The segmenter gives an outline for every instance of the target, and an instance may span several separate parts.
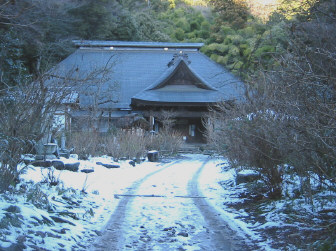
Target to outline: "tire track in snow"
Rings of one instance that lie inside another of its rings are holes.
[[[97,251],[102,250],[117,251],[122,250],[124,243],[121,243],[121,238],[123,231],[123,226],[128,208],[127,208],[130,203],[134,198],[133,196],[122,196],[118,205],[109,220],[103,232],[102,236],[98,237],[92,245],[91,244],[90,250],[94,250]],[[183,160],[178,160],[168,164],[160,169],[152,172],[140,179],[135,182],[129,187],[127,189],[128,191],[124,194],[130,195],[134,195],[142,183],[152,176],[182,161]]]
[[[203,217],[194,203],[191,197],[188,193],[188,185],[195,172],[196,172],[206,156],[202,155],[185,155],[183,161],[175,164],[170,168],[151,177],[142,184],[138,191],[139,195],[132,202],[132,215],[127,216],[127,231],[124,237],[125,243],[124,250],[144,250],[148,251],[165,250],[178,250],[182,251],[201,250],[213,250],[209,235]],[[153,196],[146,196],[151,194],[156,194]]]
[[[201,174],[210,159],[206,156],[202,156],[194,159],[193,166],[184,176],[182,179],[176,177],[177,180],[169,178],[164,184],[168,184],[168,192],[172,192],[171,196],[161,195],[152,195],[144,193],[137,194],[137,193],[147,191],[142,185],[152,185],[154,178],[160,183],[160,178],[176,174],[181,175],[178,170],[187,167],[190,160],[178,160],[150,173],[139,179],[130,186],[124,194],[120,195],[120,199],[119,203],[106,226],[102,236],[98,237],[90,250],[185,250],[190,250],[222,250],[226,251],[241,250],[253,250],[252,248],[245,245],[243,240],[230,228],[226,221],[222,218],[217,210],[208,203],[208,199],[203,197],[198,185],[198,181]],[[166,223],[161,219],[152,214],[153,210],[158,210],[163,216],[172,215],[171,226],[162,226]],[[176,234],[172,232],[179,229],[187,229],[185,233],[189,233],[189,237],[182,241],[177,239]],[[175,216],[170,214],[178,207],[185,212],[182,216],[177,213]],[[162,200],[162,204],[156,208],[151,199]],[[165,239],[160,243],[162,235],[175,235]],[[175,195],[175,193],[183,193],[184,190],[188,195]],[[140,236],[140,242],[132,243],[133,240],[139,239]],[[167,243],[169,240],[178,242],[174,243]],[[178,243],[181,249],[175,248]],[[150,226],[145,226],[147,221]],[[162,231],[166,227],[167,232]]]
[[[228,251],[255,250],[252,248],[247,246],[243,240],[237,236],[237,233],[231,229],[226,221],[222,218],[220,213],[208,203],[206,198],[202,196],[202,192],[200,190],[198,186],[198,181],[201,174],[209,159],[206,159],[203,163],[199,168],[190,181],[188,185],[188,192],[192,197],[195,205],[199,210],[203,216],[208,228],[210,233],[210,237],[214,246],[215,250]]]

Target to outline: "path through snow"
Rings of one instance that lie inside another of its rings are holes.
[[[210,198],[204,197],[198,183],[200,176],[207,176],[207,169],[213,167],[213,163],[209,163],[209,157],[204,155],[194,155],[170,163],[130,183],[124,193],[115,195],[119,202],[101,236],[97,238],[91,247],[91,250],[248,250],[252,250],[238,234],[230,228],[228,224],[221,215],[209,202]]]

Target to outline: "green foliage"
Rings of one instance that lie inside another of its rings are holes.
[[[244,28],[249,17],[249,11],[246,2],[243,0],[210,0],[209,2],[213,5],[215,10],[219,15],[216,21],[218,25],[227,24],[229,24],[232,28],[237,29],[239,29]]]
[[[166,11],[158,14],[158,18],[164,25],[165,29],[165,33],[174,41],[190,41],[194,42],[198,39],[207,39],[210,35],[211,20],[207,20],[201,12],[194,9],[188,6],[180,5],[180,6]]]
[[[167,35],[162,32],[160,28],[161,24],[156,20],[153,19],[149,12],[142,12],[140,13],[135,15],[135,21],[137,25],[137,35],[139,40],[144,41],[169,41],[170,39]]]
[[[195,5],[202,6],[206,6],[208,1],[206,0],[181,0],[184,2],[189,5]]]
[[[114,39],[119,40],[123,40],[127,41],[132,40],[137,40],[137,26],[136,21],[134,17],[130,12],[126,11],[121,11],[116,22],[109,27],[109,34],[107,38],[108,40],[112,40]]]
[[[174,33],[174,36],[175,40],[182,41],[184,40],[185,36],[184,30],[181,28],[177,28]]]
[[[248,79],[253,74],[261,67],[265,69],[270,69],[276,66],[276,62],[273,57],[274,54],[284,53],[287,45],[288,32],[286,30],[286,24],[282,22],[272,25],[262,24],[258,21],[254,21],[247,26],[238,30],[226,25],[220,26],[216,33],[212,33],[210,38],[207,40],[208,42],[202,50],[205,54],[209,56],[217,62],[224,65],[230,70],[244,79]],[[221,56],[219,57],[212,56],[215,54]]]
[[[22,13],[24,22],[33,24],[24,29],[19,26],[5,27],[0,27],[1,59],[2,80],[7,84],[14,85],[26,78],[50,67],[70,54],[74,49],[71,43],[72,39],[152,41],[203,42],[208,46],[212,44],[222,44],[229,47],[211,49],[211,46],[202,50],[209,56],[215,58],[213,54],[219,53],[218,62],[224,65],[245,79],[258,68],[259,62],[263,68],[270,68],[275,65],[270,54],[284,51],[287,44],[286,34],[283,30],[285,20],[283,14],[273,15],[267,25],[260,22],[249,14],[245,1],[241,0],[209,1],[214,8],[212,14],[207,6],[207,1],[148,0],[148,1],[85,0],[80,2],[74,1],[69,1],[62,5],[51,1],[36,1],[32,7]],[[203,5],[193,9],[193,5]],[[17,4],[17,11],[21,6]]]
[[[87,39],[114,40],[137,41],[165,41],[169,40],[169,37],[161,31],[162,24],[156,19],[156,15],[154,11],[160,11],[167,6],[166,2],[151,1],[147,3],[149,8],[145,8],[140,2],[135,4],[139,9],[134,8],[134,3],[124,1],[120,3],[113,1],[109,1],[103,2],[91,1],[86,4],[70,10],[69,14],[75,18],[73,25],[75,33],[79,38]]]
[[[318,3],[320,1],[316,0],[303,0],[299,1],[295,0],[282,0],[280,5],[278,9],[279,9],[279,13],[285,18],[288,20],[294,20],[297,18],[304,18],[304,19],[310,16],[311,14],[312,7]]]
[[[70,10],[69,14],[73,15],[76,19],[73,25],[77,27],[76,31],[77,35],[78,35],[84,39],[90,39],[94,37],[97,39],[104,39],[104,34],[108,28],[108,17],[109,13],[106,7],[102,5],[101,1],[92,1],[87,4],[81,6]]]
[[[1,76],[0,81],[0,90],[5,86],[14,86],[20,83],[25,82],[29,80],[29,76],[27,67],[25,64],[23,54],[23,42],[19,38],[17,33],[12,29],[5,31],[0,31],[0,72]]]
[[[70,24],[70,17],[66,16],[65,11],[59,8],[58,3],[36,1],[32,2],[27,0],[18,1],[10,5],[6,4],[0,6],[0,19],[5,12],[9,19],[6,24],[0,25],[0,34],[1,60],[8,60],[8,62],[1,61],[3,80],[8,85],[17,85],[15,84],[31,81],[30,77],[34,77],[68,55],[72,51],[71,46],[64,41],[70,40],[69,36]],[[67,9],[67,5],[62,7]],[[19,17],[16,13],[20,13]]]
[[[151,10],[155,12],[156,13],[158,13],[163,12],[169,8],[169,4],[168,0],[147,0],[147,3]]]

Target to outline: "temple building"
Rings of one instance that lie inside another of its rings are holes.
[[[142,128],[148,131],[158,131],[162,126],[162,111],[169,111],[174,119],[174,128],[183,134],[187,142],[199,142],[204,140],[203,135],[205,130],[204,121],[209,110],[218,102],[238,102],[242,100],[245,90],[244,84],[224,68],[199,51],[203,43],[134,42],[116,41],[74,41],[78,49],[53,69],[53,75],[71,80],[74,86],[72,97],[67,103],[66,113],[67,117],[67,130],[90,130],[94,128],[100,132],[107,132],[114,128]]]

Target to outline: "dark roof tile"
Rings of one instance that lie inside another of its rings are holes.
[[[123,49],[117,50],[113,49],[89,48],[79,49],[64,60],[53,70],[55,74],[59,74],[63,76],[69,75],[73,78],[84,78],[91,72],[105,68],[107,64],[112,65],[107,77],[100,76],[101,84],[101,95],[106,97],[113,96],[113,101],[104,103],[101,108],[130,108],[132,98],[139,99],[147,99],[155,101],[166,100],[169,102],[175,102],[183,100],[186,102],[207,102],[217,100],[241,100],[244,92],[244,84],[237,78],[220,65],[216,63],[200,52],[195,50],[189,50],[186,46],[182,53],[187,55],[188,59],[188,67],[198,78],[212,89],[201,92],[189,93],[167,92],[161,91],[160,93],[149,91],[150,87],[162,81],[164,77],[169,75],[169,71],[168,63],[176,56],[177,50],[151,49],[150,45],[161,44],[161,43],[140,42],[99,42],[93,41],[92,44],[111,45],[117,43],[132,46],[133,50]],[[80,104],[87,107],[90,103],[89,95],[85,96],[82,89],[80,97]],[[169,43],[174,45],[176,49],[190,44]],[[146,49],[140,46],[146,43]],[[96,91],[91,95],[99,95]],[[167,45],[168,43],[162,43],[162,45]],[[196,43],[195,47],[200,46]],[[84,89],[88,87],[83,85]]]

